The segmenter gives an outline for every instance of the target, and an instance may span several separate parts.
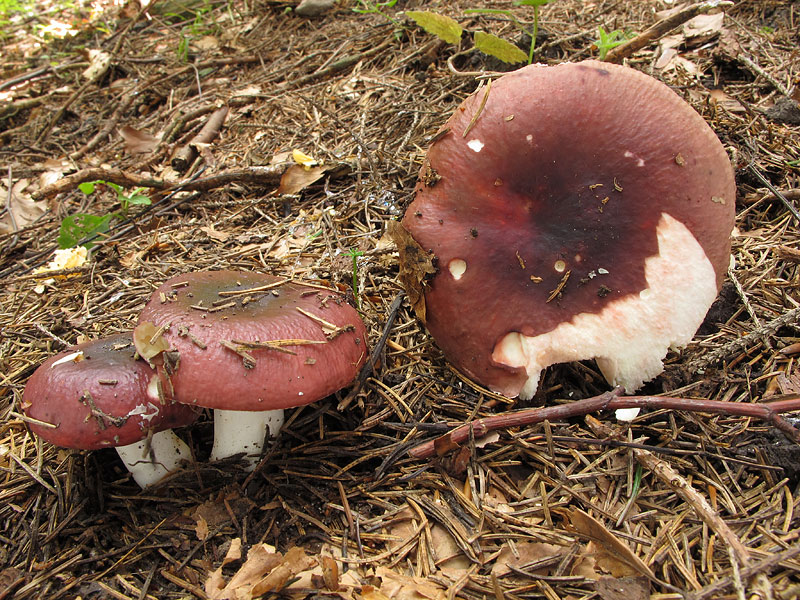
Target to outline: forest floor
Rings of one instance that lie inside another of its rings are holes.
[[[591,360],[548,368],[533,402],[512,401],[487,391],[454,372],[401,295],[396,248],[386,233],[386,222],[401,217],[411,199],[422,159],[436,131],[488,72],[503,66],[472,48],[471,32],[486,31],[530,47],[506,13],[469,13],[474,8],[504,9],[531,27],[535,9],[492,0],[402,1],[370,13],[351,10],[376,4],[343,0],[317,17],[298,16],[284,0],[162,1],[143,13],[135,3],[99,13],[74,5],[5,16],[0,68],[0,599],[116,598],[123,599],[302,597],[429,599],[587,599],[800,597],[800,452],[789,417],[768,422],[744,415],[650,408],[627,424],[606,411],[502,428],[430,459],[414,457],[409,450],[470,420],[599,396],[610,389]],[[25,382],[44,359],[79,341],[131,330],[150,293],[170,275],[205,269],[253,270],[334,284],[359,306],[379,359],[360,387],[287,412],[287,422],[253,474],[235,460],[210,463],[211,415],[180,432],[194,452],[196,462],[155,489],[139,490],[111,449],[90,452],[56,448],[35,438],[22,411]],[[663,30],[624,62],[665,82],[703,116],[731,155],[738,185],[732,268],[717,302],[689,347],[668,356],[665,373],[640,391],[648,395],[743,404],[798,399],[800,240],[796,205],[800,199],[800,5],[788,0],[739,0]],[[681,6],[663,0],[555,0],[541,7],[535,61],[552,64],[598,57],[598,27],[637,36]],[[58,246],[87,232],[63,227],[78,213],[91,215],[76,225],[105,227],[84,264],[73,255],[49,281],[33,271],[48,264]],[[427,9],[452,17],[467,30],[459,45],[447,44],[416,26],[402,11]],[[174,160],[222,106],[224,122],[187,160]],[[281,179],[295,150],[314,158],[322,166]],[[119,184],[120,194],[105,184],[86,194],[77,184],[97,180]]]

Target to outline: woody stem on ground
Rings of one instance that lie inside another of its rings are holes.
[[[800,432],[781,416],[782,413],[800,410],[800,395],[792,395],[781,400],[757,404],[668,397],[644,396],[620,396],[622,390],[618,388],[597,396],[561,405],[515,411],[479,419],[456,427],[451,431],[433,440],[419,444],[409,450],[409,455],[415,458],[423,458],[447,453],[472,435],[479,438],[494,430],[533,424],[547,420],[554,421],[601,411],[611,411],[628,408],[666,409],[756,418],[768,422],[780,430],[790,440],[800,444]]]

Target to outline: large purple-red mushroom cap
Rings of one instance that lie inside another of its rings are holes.
[[[31,418],[30,427],[37,435],[55,445],[72,448],[93,450],[110,447],[121,448],[130,447],[161,432],[169,432],[169,455],[177,460],[189,458],[188,449],[168,430],[191,424],[197,416],[195,409],[164,399],[156,372],[144,361],[137,358],[130,334],[119,334],[77,345],[47,359],[31,376],[23,393],[22,407],[27,416]],[[142,447],[132,462],[140,464],[130,470],[142,487],[152,484],[174,468],[175,464],[155,466],[142,455]],[[127,463],[123,450],[120,454]]]
[[[533,65],[502,77],[467,98],[439,133],[422,166],[415,199],[401,223],[413,239],[398,237],[406,287],[432,335],[454,366],[493,389],[510,396],[532,396],[543,368],[554,363],[594,358],[608,380],[631,391],[661,372],[668,348],[684,345],[692,338],[716,296],[728,268],[735,206],[735,185],[731,165],[722,144],[700,116],[664,84],[630,68],[592,61],[548,67]],[[436,273],[423,281],[421,270]]]
[[[177,401],[215,409],[215,437],[212,460],[245,452],[254,467],[268,433],[274,434],[283,423],[283,409],[316,401],[342,388],[353,381],[367,357],[366,328],[358,313],[337,293],[325,287],[300,284],[281,277],[251,272],[229,271],[192,272],[174,277],[159,287],[141,313],[136,331],[162,338],[169,350],[165,355],[173,362],[164,364]]]

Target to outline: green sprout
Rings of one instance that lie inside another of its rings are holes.
[[[367,0],[356,0],[357,6],[353,7],[351,11],[361,14],[376,14],[382,16],[399,29],[401,26],[399,22],[388,14],[382,11],[383,9],[392,7],[396,4],[397,0],[387,0],[383,1],[377,0],[373,1]]]
[[[350,248],[345,255],[352,257],[352,287],[357,308],[361,308],[360,298],[358,290],[358,271],[357,258],[364,255],[362,254],[364,253],[354,248]]]
[[[612,49],[622,44],[635,35],[630,32],[624,32],[618,29],[608,32],[607,33],[603,26],[598,26],[598,39],[595,43],[595,45],[598,49],[598,59],[602,61],[606,58],[608,52]]]
[[[98,185],[106,186],[114,190],[117,194],[117,199],[120,205],[120,210],[100,216],[83,213],[79,213],[65,217],[61,223],[57,240],[59,247],[63,249],[73,247],[79,244],[80,240],[107,232],[113,219],[125,219],[132,206],[146,206],[151,204],[151,199],[142,193],[146,188],[140,187],[134,188],[130,193],[126,193],[123,187],[114,183],[101,180],[80,183],[78,189],[85,194],[90,195],[94,193]],[[91,248],[92,243],[85,243],[86,248]]]

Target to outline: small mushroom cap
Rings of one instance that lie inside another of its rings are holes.
[[[511,396],[533,394],[541,369],[556,362],[596,358],[608,379],[631,390],[659,373],[668,347],[686,344],[700,324],[728,269],[735,203],[734,174],[723,146],[700,116],[664,84],[631,68],[591,61],[547,67],[535,65],[507,74],[467,98],[441,130],[422,166],[414,200],[401,223],[438,270],[408,295],[424,294],[427,327],[454,366],[493,389]],[[419,261],[420,249],[400,244],[401,262]]]
[[[352,382],[367,357],[366,328],[357,311],[333,291],[292,282],[284,278],[259,273],[231,271],[191,272],[171,278],[158,288],[141,313],[137,329],[150,322],[158,328],[167,327],[162,337],[178,356],[177,365],[169,377],[177,401],[215,409],[254,411],[273,410],[303,405],[321,399]]]
[[[154,370],[144,361],[135,357],[135,351],[130,334],[118,334],[109,337],[80,344],[47,359],[31,376],[23,393],[23,410],[29,417],[56,426],[52,427],[31,423],[30,427],[37,435],[58,446],[90,450],[128,445],[143,440],[151,430],[155,432],[190,424],[196,419],[196,412],[190,407],[159,399],[158,378]]]

